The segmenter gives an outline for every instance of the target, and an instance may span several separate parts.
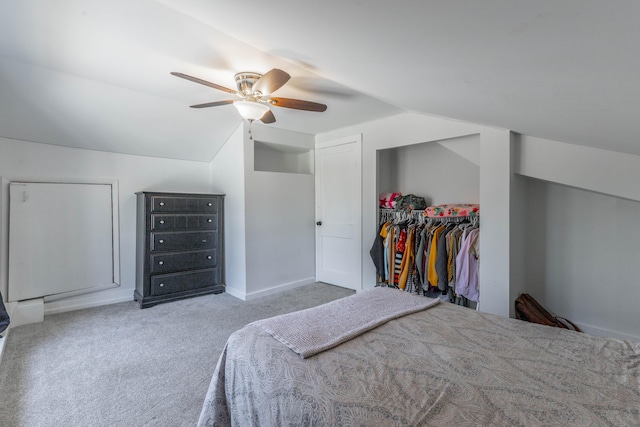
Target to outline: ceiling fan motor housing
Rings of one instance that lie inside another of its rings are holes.
[[[254,92],[253,87],[258,80],[262,77],[262,74],[250,72],[243,72],[235,74],[235,79],[238,91],[245,96],[256,96],[258,97],[262,95],[262,93]]]

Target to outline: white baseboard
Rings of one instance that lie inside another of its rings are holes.
[[[133,289],[112,288],[105,290],[81,295],[48,302],[44,302],[42,298],[35,299],[16,302],[7,303],[7,309],[10,309],[11,323],[10,327],[15,327],[32,323],[42,322],[45,315],[55,314],[70,311],[128,301],[133,300]]]
[[[607,329],[585,324],[574,322],[584,332],[591,335],[603,336],[636,342],[640,343],[640,336],[623,333]]]
[[[133,289],[112,288],[109,289],[49,302],[45,302],[44,307],[44,315],[54,314],[88,308],[129,301],[133,300]]]
[[[44,319],[44,302],[42,298],[38,298],[34,299],[26,300],[12,303],[13,307],[11,315],[11,327],[15,327],[28,324],[42,322]]]
[[[226,293],[242,300],[247,301],[278,293],[314,283],[316,282],[315,277],[311,277],[300,280],[279,285],[253,292],[248,293],[239,291],[236,289],[226,287]]]
[[[237,289],[231,287],[227,286],[225,286],[225,293],[242,300],[246,300],[245,295],[245,293]]]

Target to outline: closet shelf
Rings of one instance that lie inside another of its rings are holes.
[[[424,211],[424,216],[431,218],[448,218],[471,217],[475,217],[480,215],[480,209],[479,204],[442,204],[440,205],[427,207]]]
[[[451,222],[466,221],[475,219],[479,219],[480,213],[479,204],[440,204],[442,205],[430,206],[423,210],[399,210],[391,208],[379,208],[380,216],[380,222],[395,220],[399,219],[403,220],[407,219],[420,220],[424,219]]]

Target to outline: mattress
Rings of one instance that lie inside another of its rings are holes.
[[[264,426],[297,425],[340,426],[360,425],[373,426],[458,426],[613,425],[617,426],[640,425],[640,344],[579,333],[500,317],[449,304],[440,304],[428,309],[393,320],[333,348],[305,359],[255,325],[248,325],[231,335],[219,360],[206,396],[199,422],[200,426]]]

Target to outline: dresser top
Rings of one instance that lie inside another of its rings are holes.
[[[134,193],[140,195],[145,194],[149,195],[172,196],[198,197],[224,196],[226,195],[222,193],[187,193],[165,192],[143,191],[139,192]]]

